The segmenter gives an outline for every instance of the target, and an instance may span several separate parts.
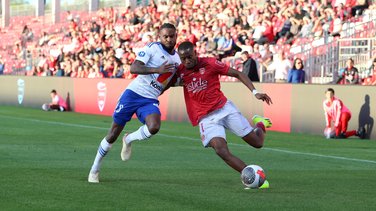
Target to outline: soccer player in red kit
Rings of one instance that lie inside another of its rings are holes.
[[[272,103],[271,98],[266,94],[257,92],[254,86],[248,77],[243,73],[236,70],[213,58],[198,58],[193,45],[191,42],[187,41],[180,44],[178,48],[178,53],[182,63],[178,68],[177,75],[184,87],[184,94],[187,112],[193,126],[199,126],[202,142],[205,147],[212,147],[218,155],[231,167],[240,173],[247,165],[241,160],[230,152],[227,145],[226,138],[225,129],[228,129],[241,138],[250,145],[256,148],[260,148],[264,145],[265,127],[270,127],[272,123],[268,118],[264,118],[260,116],[253,117],[254,128],[240,112],[231,101],[226,98],[220,89],[220,85],[219,76],[226,75],[238,78],[255,96],[257,99],[265,101],[268,105]]]
[[[323,103],[324,112],[325,110],[326,127],[324,132],[327,138],[347,138],[354,135],[358,136],[363,139],[365,136],[365,130],[366,129],[362,128],[358,131],[355,130],[347,131],[348,125],[349,120],[350,122],[351,116],[351,111],[345,106],[341,100],[335,97],[335,92],[333,88],[328,88],[325,93],[326,97],[326,101],[325,99]],[[334,131],[331,131],[331,125],[332,121],[334,124]]]

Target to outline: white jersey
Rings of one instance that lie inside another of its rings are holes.
[[[168,61],[167,64],[175,64],[175,71],[162,74],[153,73],[153,74],[139,75],[131,82],[127,88],[140,95],[147,98],[157,99],[167,85],[170,81],[175,73],[178,66],[181,62],[179,57],[176,52],[172,55],[165,51],[162,46],[160,42],[152,42],[140,50],[137,54],[136,60],[142,61],[147,67],[151,67],[155,68],[159,67],[166,61]]]

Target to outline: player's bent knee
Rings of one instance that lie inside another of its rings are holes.
[[[153,135],[159,132],[160,129],[160,125],[154,124],[156,125],[152,125],[148,127],[149,132]]]

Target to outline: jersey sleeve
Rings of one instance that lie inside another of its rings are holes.
[[[150,60],[156,50],[154,49],[156,46],[156,44],[152,43],[149,44],[145,46],[137,53],[136,60],[143,62],[145,64]]]
[[[216,70],[217,73],[221,75],[227,75],[228,71],[229,71],[230,67],[224,63],[216,59],[212,59],[210,63],[214,70]]]

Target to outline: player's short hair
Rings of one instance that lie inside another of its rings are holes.
[[[181,43],[178,48],[178,51],[191,50],[195,49],[194,48],[194,44],[192,42],[188,41],[185,41]]]
[[[55,93],[57,93],[55,89],[54,89],[50,91],[52,92],[51,93],[57,94]]]
[[[333,92],[331,93],[335,94],[335,92],[333,88],[329,88],[325,91],[328,92]]]
[[[159,28],[160,32],[161,30],[166,28],[167,29],[172,29],[176,30],[176,28],[173,24],[169,23],[164,23],[160,26],[160,30]]]
[[[249,52],[248,51],[244,51],[240,54],[243,55],[249,55]]]

